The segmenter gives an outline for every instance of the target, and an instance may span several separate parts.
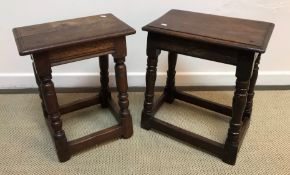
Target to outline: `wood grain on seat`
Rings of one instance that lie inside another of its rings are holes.
[[[265,52],[268,43],[274,27],[274,24],[265,22],[227,17],[192,12],[177,10],[172,10],[167,13],[158,19],[147,25],[142,29],[146,31],[160,33],[170,35],[176,37],[180,37],[188,39],[197,40],[217,44],[233,47],[260,52]]]
[[[43,51],[51,49],[58,48],[65,46],[73,45],[82,43],[92,41],[127,35],[134,34],[135,30],[111,14],[102,14],[104,15],[99,15],[80,18],[61,21],[47,23],[29,26],[24,27],[14,28],[13,31],[19,52],[20,55],[25,55]]]

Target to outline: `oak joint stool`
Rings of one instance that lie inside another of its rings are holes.
[[[148,130],[152,128],[207,151],[210,153],[219,157],[228,164],[235,165],[237,154],[250,121],[252,110],[254,93],[254,89],[258,74],[258,67],[261,56],[265,51],[274,27],[272,23],[225,17],[198,13],[176,10],[171,10],[163,16],[144,27],[143,30],[148,32],[147,45],[147,59],[146,88],[144,106],[141,122],[141,127]],[[236,66],[236,84],[232,107],[231,107],[206,100],[187,94],[176,89],[175,84],[175,68],[178,54],[196,57],[204,59]],[[202,107],[225,115],[231,117],[230,125],[227,138],[224,145],[199,135],[195,134],[156,118],[154,116],[157,111],[164,102],[172,103],[174,99],[176,99]],[[167,80],[163,95],[159,99],[154,101],[154,86],[155,86],[158,57],[161,50],[168,51],[168,63]]]
[[[126,48],[126,36],[135,33],[135,30],[111,14],[99,15],[55,22],[16,28],[13,31],[18,50],[20,55],[31,55],[36,81],[39,88],[39,95],[42,101],[42,105],[43,113],[55,144],[58,157],[60,162],[64,162],[70,159],[71,155],[86,148],[114,138],[122,137],[127,138],[131,137],[133,133],[132,122],[131,116],[128,108],[129,104],[127,90],[128,89],[126,67],[124,62],[127,53]],[[101,89],[99,95],[86,99],[77,101],[64,105],[59,106],[51,74],[52,72],[51,67],[99,56],[100,75]],[[62,122],[61,115],[97,104],[100,104],[104,108],[108,107],[117,119],[119,124],[111,127],[68,142],[62,126]],[[118,105],[113,101],[109,87],[108,58],[109,53],[113,55],[115,64],[115,74],[118,93]]]

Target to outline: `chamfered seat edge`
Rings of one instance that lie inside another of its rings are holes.
[[[273,23],[261,21],[230,17],[223,16],[210,14],[206,14],[194,12],[180,10],[172,9],[162,16],[146,25],[141,29],[150,33],[152,33],[161,34],[173,36],[195,41],[204,42],[235,48],[252,51],[256,52],[263,53],[266,51],[268,44],[269,41],[275,26],[275,24]],[[258,45],[244,43],[221,39],[208,36],[189,33],[180,31],[176,31],[169,28],[163,29],[165,28],[161,26],[159,27],[154,23],[162,21],[166,15],[170,14],[176,12],[181,12],[191,14],[189,13],[201,15],[210,16],[217,18],[226,18],[234,20],[245,21],[251,22],[254,23],[260,23],[267,26],[265,29],[265,34],[263,38],[262,44]]]
[[[17,47],[19,55],[22,56],[41,52],[63,47],[76,45],[84,43],[107,39],[120,37],[135,34],[136,32],[137,31],[130,26],[110,13],[106,13],[108,14],[101,14],[97,15],[78,18],[65,20],[50,22],[39,24],[27,26],[13,28],[12,30]],[[52,24],[57,22],[61,22],[65,23],[66,22],[70,22],[74,20],[78,20],[91,17],[99,16],[102,15],[108,15],[114,18],[124,29],[116,32],[113,32],[95,36],[72,41],[66,41],[38,47],[39,46],[29,47],[25,47],[25,45],[23,41],[24,37],[28,37],[26,36],[21,36],[19,32],[19,30],[26,28],[39,26],[42,25],[47,25]]]

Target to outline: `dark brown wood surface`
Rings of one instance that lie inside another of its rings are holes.
[[[205,150],[221,158],[225,162],[232,165],[236,164],[237,155],[250,122],[254,93],[254,89],[258,75],[259,63],[261,57],[261,53],[265,51],[274,26],[270,23],[217,16],[177,10],[171,10],[162,17],[144,27],[143,30],[148,31],[147,44],[147,57],[146,88],[144,104],[141,120],[141,127],[147,130],[153,129],[164,133],[197,147]],[[175,68],[178,54],[190,56],[232,65],[236,67],[236,84],[232,107],[207,100],[179,91],[175,86]],[[172,103],[175,99],[205,108],[225,115],[231,117],[227,138],[224,144],[216,142],[185,130],[153,117],[164,102]],[[166,85],[163,93],[159,99],[154,100],[154,95],[158,58],[161,50],[169,52],[167,78]]]
[[[20,55],[25,55],[65,46],[68,46],[86,42],[111,38],[133,34],[135,33],[135,30],[111,14],[102,14],[104,15],[99,15],[80,18],[61,21],[54,22],[35,25],[23,27],[14,28],[13,31],[18,49]]]
[[[163,16],[142,28],[143,30],[156,33],[160,33],[183,38],[207,42],[222,45],[260,52],[265,52],[268,43],[274,27],[274,24],[266,22],[249,20],[243,19],[219,16],[186,11],[176,10],[171,10]]]
[[[20,55],[30,54],[33,61],[33,65],[36,82],[39,88],[39,95],[41,99],[41,105],[43,109],[43,114],[45,118],[56,148],[58,158],[60,162],[64,162],[70,159],[71,155],[87,148],[105,141],[121,137],[127,139],[131,137],[133,133],[133,128],[131,115],[129,109],[129,103],[127,91],[128,87],[125,60],[127,54],[126,39],[126,35],[135,33],[135,30],[116,18],[111,14],[101,15],[49,23],[17,28],[13,30]],[[101,89],[98,95],[92,97],[71,102],[63,105],[59,105],[54,85],[52,79],[52,71],[51,67],[90,58],[99,56],[100,75]],[[104,108],[109,108],[118,121],[117,125],[102,130],[74,140],[67,140],[65,133],[62,127],[62,122],[61,115],[99,104]],[[114,57],[116,81],[118,93],[118,102],[117,105],[111,97],[110,89],[108,85],[109,79],[109,53]]]

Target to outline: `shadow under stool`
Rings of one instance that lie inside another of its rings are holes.
[[[128,87],[127,82],[127,75],[125,63],[125,58],[127,53],[126,46],[126,36],[135,33],[135,30],[111,14],[105,14],[93,16],[54,22],[17,28],[13,29],[15,39],[20,56],[30,55],[33,62],[33,67],[37,84],[39,88],[39,95],[42,101],[43,114],[45,118],[52,137],[54,141],[59,161],[62,162],[69,160],[72,154],[92,146],[111,139],[120,137],[127,138],[131,137],[133,133],[132,121],[128,106],[129,104],[127,91]],[[98,95],[87,99],[80,100],[64,105],[59,105],[58,102],[55,89],[52,80],[52,71],[51,67],[99,56],[100,76],[101,87]],[[109,108],[119,122],[119,124],[74,140],[68,141],[62,126],[61,115],[97,104],[99,104],[104,108]],[[115,75],[118,94],[118,105],[113,101],[108,83],[109,82],[108,63],[108,54],[113,54],[115,65]]]
[[[258,67],[261,56],[265,51],[275,24],[265,22],[219,16],[176,10],[171,10],[163,16],[144,27],[143,30],[148,32],[147,45],[147,57],[146,89],[145,96],[144,107],[142,112],[141,127],[148,130],[152,128],[200,148],[220,158],[225,162],[232,165],[236,163],[237,154],[250,122],[253,104],[254,90],[258,74]],[[232,107],[205,100],[195,96],[187,94],[176,89],[175,84],[175,69],[178,54],[181,54],[236,66],[236,85],[232,105]],[[199,135],[195,134],[156,118],[154,116],[160,107],[164,102],[171,103],[176,99],[202,107],[225,115],[231,117],[227,138],[224,144],[219,143]],[[155,86],[158,57],[161,50],[168,51],[168,64],[167,79],[163,94],[159,99],[154,101],[154,86]]]

